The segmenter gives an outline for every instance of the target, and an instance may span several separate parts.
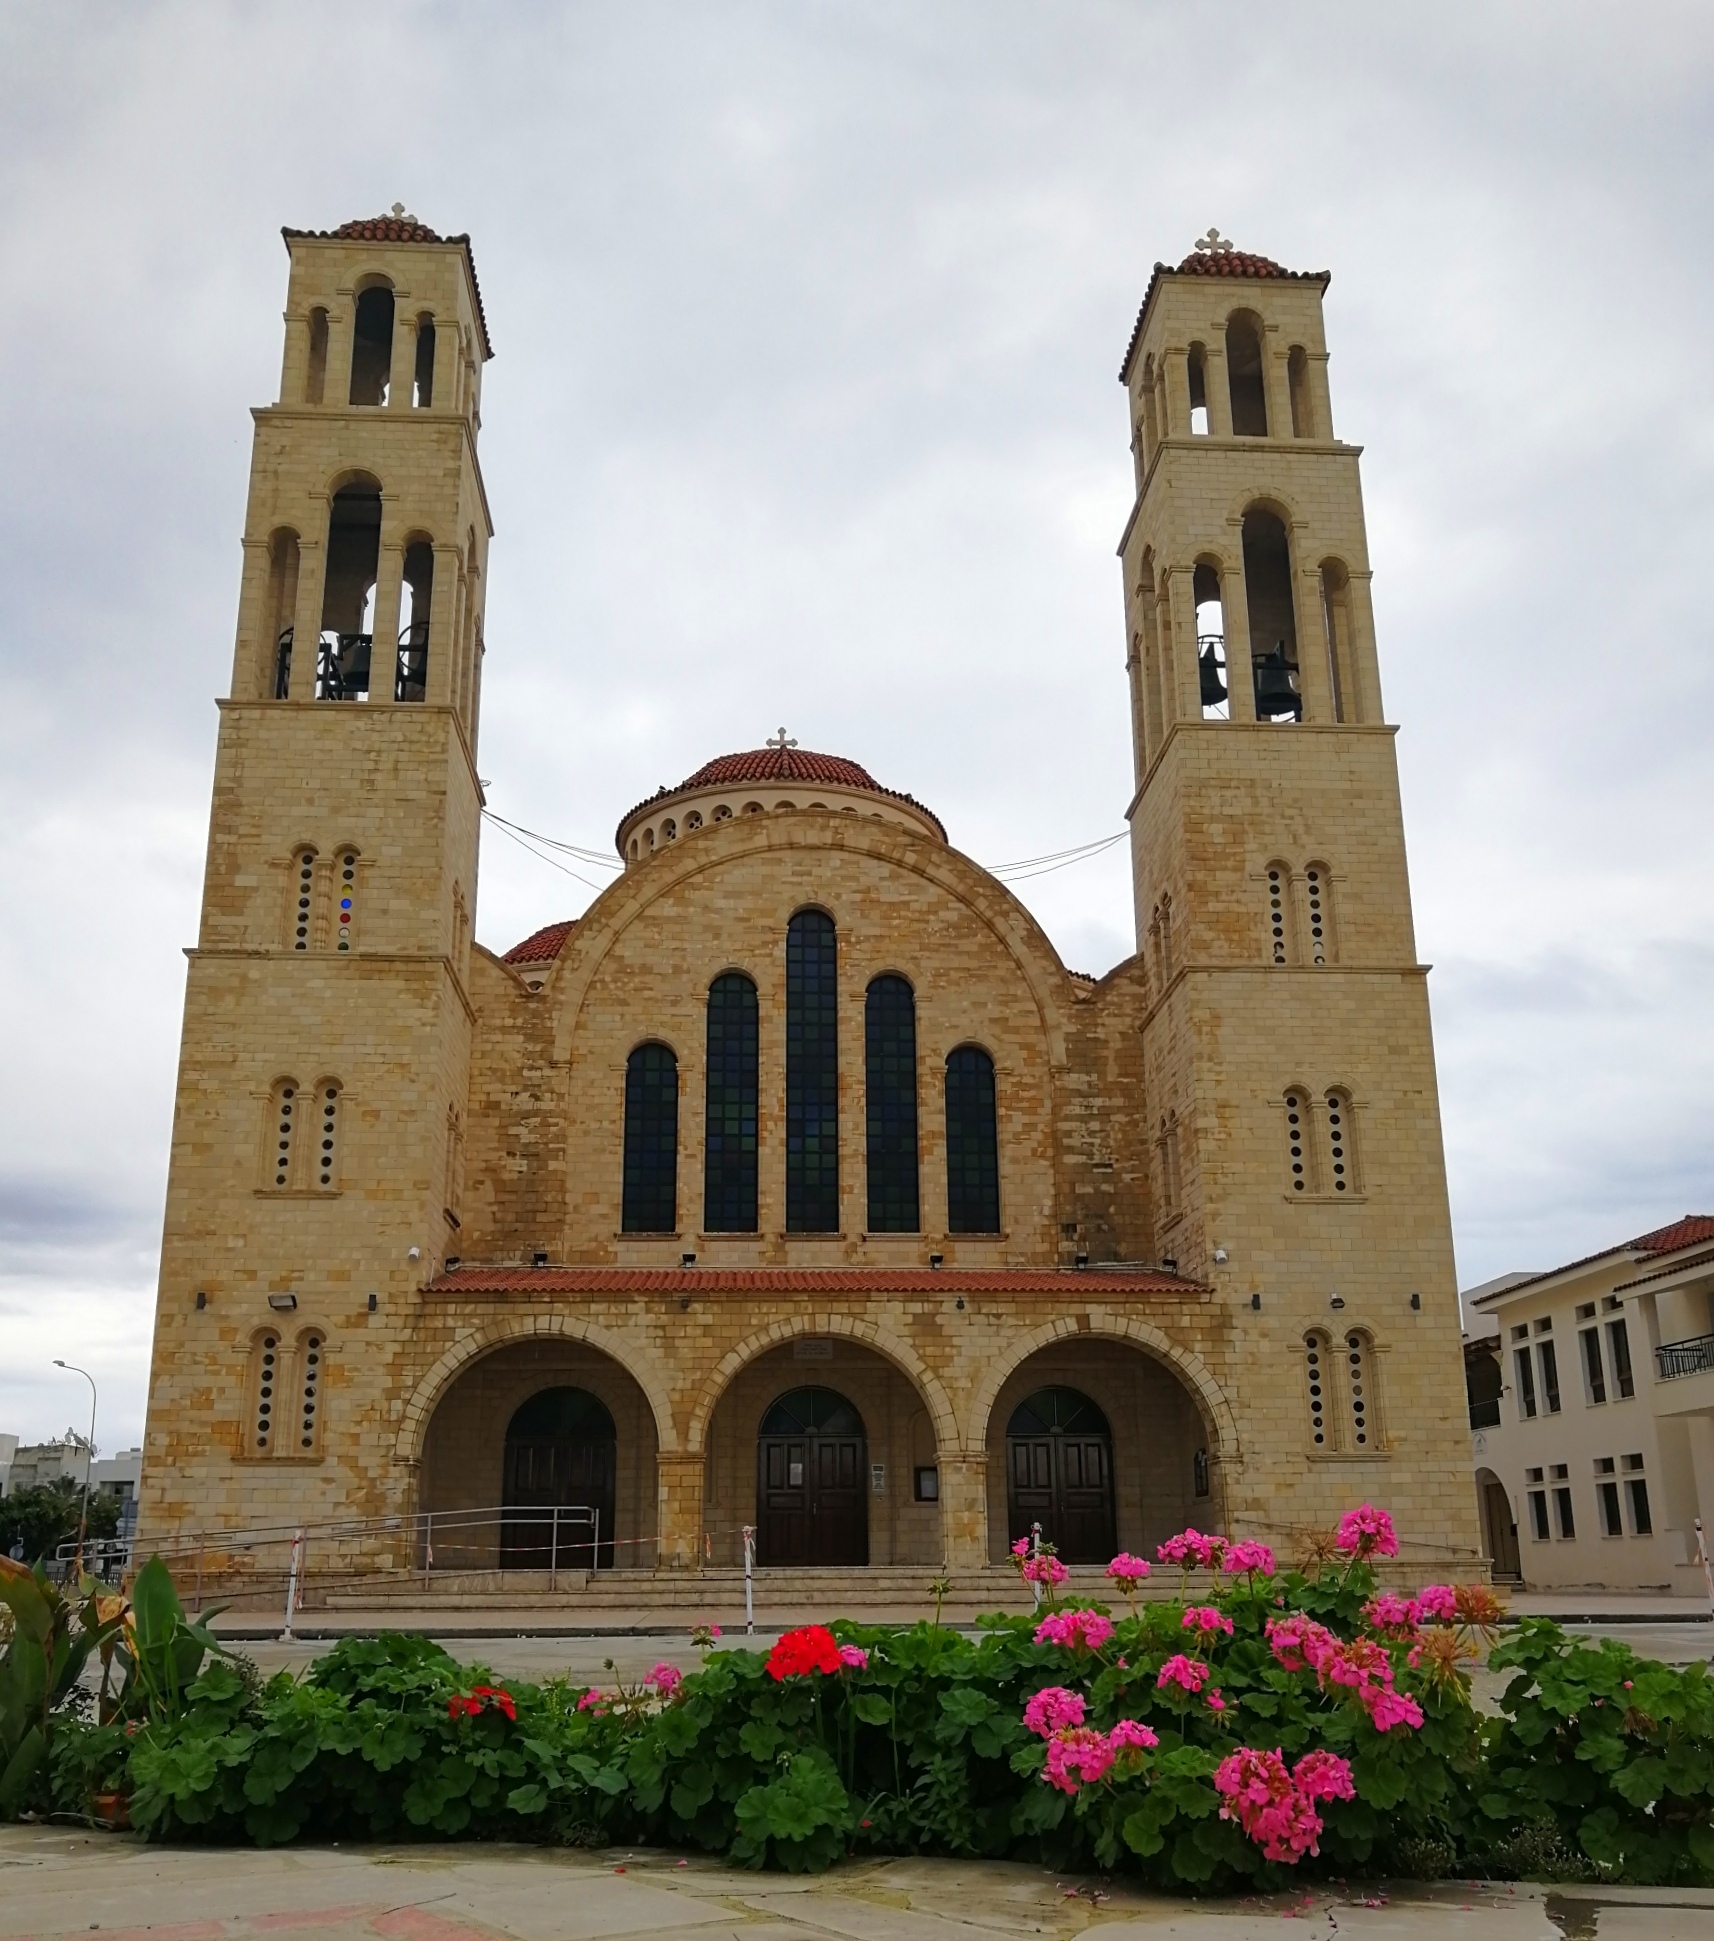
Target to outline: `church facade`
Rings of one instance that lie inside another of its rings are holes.
[[[1297,274],[1211,238],[1150,282],[1123,365],[1137,494],[1120,543],[1135,772],[1113,783],[1130,823],[1139,951],[1098,981],[1070,972],[1017,897],[960,852],[931,809],[856,761],[775,738],[711,762],[618,823],[622,872],[578,920],[551,923],[501,957],[473,943],[482,794],[477,765],[489,524],[477,451],[488,333],[468,238],[442,238],[402,213],[325,233],[286,232],[290,267],[280,399],[257,411],[233,681],[222,703],[201,931],[190,958],[145,1449],[140,1539],[373,1518],[372,1564],[439,1574],[581,1567],[681,1571],[736,1563],[748,1528],[762,1565],[990,1567],[1036,1525],[1069,1561],[1103,1563],[1195,1521],[1286,1547],[1365,1498],[1390,1507],[1422,1567],[1476,1557],[1458,1318],[1426,986],[1414,943],[1392,736],[1381,703],[1356,450],[1333,433],[1319,274]]]

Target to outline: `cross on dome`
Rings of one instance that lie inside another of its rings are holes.
[[[1222,237],[1217,228],[1211,225],[1207,235],[1197,240],[1194,246],[1198,253],[1226,253],[1232,251],[1235,246],[1231,239]]]
[[[798,746],[796,738],[789,737],[783,724],[779,728],[776,736],[768,738],[764,745],[781,751]]]

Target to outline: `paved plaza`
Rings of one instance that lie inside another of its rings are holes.
[[[755,1874],[662,1851],[591,1853],[472,1845],[248,1850],[149,1847],[131,1836],[15,1826],[0,1830],[0,1936],[61,1941],[357,1941],[605,1941],[605,1937],[668,1936],[700,1941],[986,1941],[986,1937],[1137,1937],[1232,1941],[1278,1935],[1282,1918],[1338,1941],[1699,1941],[1714,1929],[1714,1892],[1451,1883],[1430,1887],[1316,1887],[1281,1896],[1193,1902],[1009,1863],[865,1859],[813,1878]]]

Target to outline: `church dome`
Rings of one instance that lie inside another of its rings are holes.
[[[658,849],[698,831],[741,815],[810,809],[863,815],[897,824],[944,843],[946,832],[936,816],[907,794],[883,787],[862,765],[846,758],[797,747],[782,731],[779,738],[760,748],[722,755],[706,763],[678,785],[664,788],[623,817],[616,833],[617,850],[627,864],[639,862]]]

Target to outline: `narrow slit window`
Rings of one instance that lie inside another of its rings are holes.
[[[1367,1337],[1354,1330],[1346,1336],[1347,1387],[1353,1446],[1359,1450],[1371,1446],[1374,1438],[1374,1404],[1371,1349]]]
[[[889,973],[870,982],[865,1001],[865,1093],[868,1231],[879,1233],[912,1233],[919,1230],[919,1196],[915,995],[907,979]]]
[[[628,1233],[673,1233],[677,1227],[676,1176],[678,1125],[678,1066],[675,1054],[665,1045],[652,1042],[634,1048],[626,1063],[624,1120],[622,1230]]]
[[[1619,1486],[1615,1480],[1602,1480],[1597,1483],[1597,1496],[1600,1505],[1603,1535],[1610,1537],[1622,1537],[1624,1533]]]
[[[292,1182],[293,1161],[301,1103],[297,1082],[287,1079],[275,1085],[271,1099],[269,1130],[269,1176],[274,1189],[288,1189]]]
[[[358,858],[354,851],[344,851],[338,857],[339,871],[336,902],[337,951],[345,952],[351,950],[355,928],[357,904],[357,880]]]
[[[1555,1513],[1558,1537],[1562,1540],[1570,1541],[1575,1539],[1576,1532],[1572,1492],[1568,1486],[1556,1486],[1553,1491]]]
[[[1542,1389],[1547,1412],[1552,1415],[1561,1412],[1561,1401],[1557,1365],[1556,1346],[1551,1340],[1538,1343]]]
[[[830,1233],[839,1231],[837,989],[837,943],[834,922],[820,910],[803,910],[791,917],[786,938],[786,1231],[804,1233]]]
[[[1648,1536],[1652,1534],[1652,1517],[1646,1480],[1641,1475],[1626,1479],[1625,1489],[1629,1502],[1633,1535]]]
[[[1330,1344],[1327,1336],[1314,1332],[1305,1337],[1306,1370],[1310,1432],[1313,1446],[1320,1449],[1330,1446],[1329,1421],[1327,1410],[1327,1385],[1330,1369]]]
[[[1550,1530],[1546,1490],[1533,1489],[1528,1492],[1532,1537],[1543,1542],[1550,1540]]]
[[[1625,1320],[1621,1319],[1607,1323],[1609,1355],[1615,1385],[1620,1399],[1633,1398],[1635,1391],[1634,1375],[1628,1339],[1628,1328]]]
[[[316,851],[306,847],[294,856],[291,917],[293,949],[305,953],[310,949],[313,914]]]
[[[322,1190],[333,1190],[337,1185],[337,1174],[340,1089],[337,1083],[324,1081],[317,1089],[318,1120],[317,1183]]]
[[[1267,871],[1269,938],[1271,961],[1278,966],[1288,963],[1287,940],[1287,929],[1289,882],[1283,865],[1273,865]]]
[[[1304,880],[1310,937],[1310,962],[1317,967],[1328,963],[1331,943],[1331,898],[1327,872],[1324,865],[1312,864],[1306,868]]]
[[[1325,1096],[1328,1156],[1333,1190],[1336,1194],[1354,1190],[1355,1170],[1353,1144],[1353,1112],[1349,1096],[1341,1091],[1329,1091]]]
[[[997,1137],[997,1092],[994,1062],[980,1047],[965,1045],[953,1050],[946,1060],[945,1103],[949,1233],[999,1233],[1000,1219]]]
[[[318,1447],[319,1437],[322,1368],[324,1348],[323,1338],[318,1333],[309,1333],[302,1338],[299,1349],[300,1380],[299,1415],[299,1454],[313,1454]]]
[[[436,343],[436,328],[432,316],[425,314],[418,318],[415,349],[413,406],[420,409],[430,408],[433,403],[433,385]]]
[[[306,368],[305,402],[320,405],[324,401],[329,335],[328,312],[323,308],[318,307],[311,310],[308,322],[308,352]]]
[[[1206,351],[1202,343],[1193,343],[1189,348],[1187,359],[1187,373],[1190,420],[1189,431],[1194,436],[1207,436],[1210,430],[1207,397],[1207,376]]]
[[[1514,1357],[1519,1414],[1522,1419],[1534,1419],[1538,1411],[1532,1359],[1529,1348],[1523,1347],[1514,1351]]]
[[[1307,1095],[1294,1091],[1285,1095],[1285,1103],[1292,1190],[1297,1194],[1310,1190],[1308,1136],[1309,1108]]]
[[[1599,1331],[1592,1327],[1580,1332],[1588,1403],[1592,1405],[1604,1404],[1607,1399]]]
[[[759,1025],[756,987],[749,977],[732,971],[714,979],[708,995],[707,1022],[704,1230],[711,1233],[756,1232],[758,1223],[758,1119]]]
[[[281,1360],[280,1339],[275,1333],[262,1335],[257,1344],[252,1403],[252,1444],[255,1454],[267,1454],[273,1446]]]

